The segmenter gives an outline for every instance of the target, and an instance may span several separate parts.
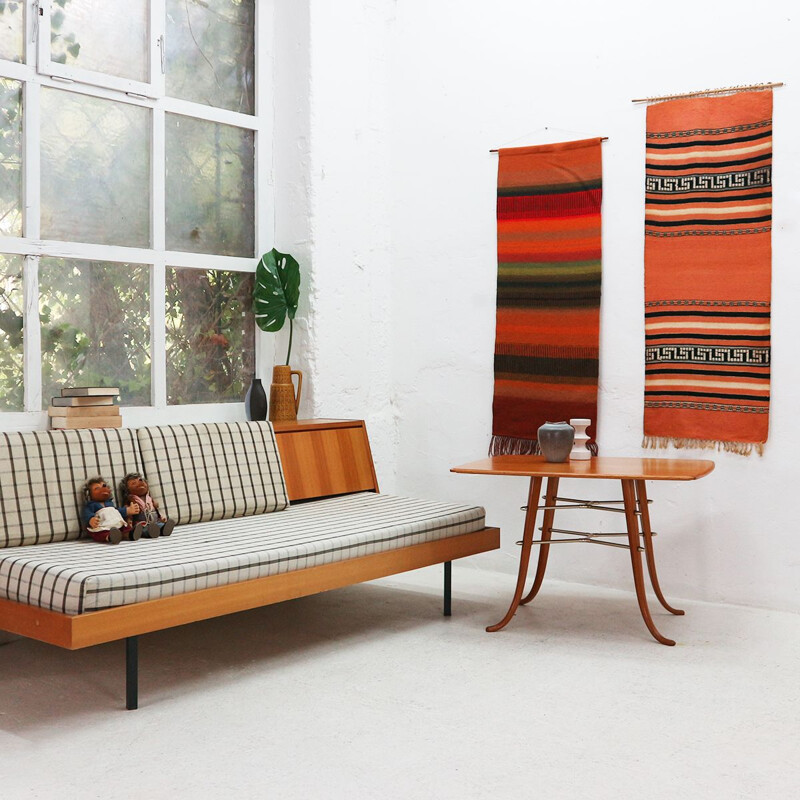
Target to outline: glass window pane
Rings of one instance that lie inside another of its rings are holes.
[[[252,311],[253,274],[228,271],[168,268],[166,272],[166,367],[168,404],[181,404],[215,402],[242,402],[254,370],[254,317]]]
[[[24,396],[23,381],[23,289],[22,285],[23,263],[23,256],[0,254],[0,411],[23,411]]]
[[[166,0],[166,93],[173,97],[249,114],[254,114],[254,34],[255,0]]]
[[[171,114],[166,117],[166,240],[168,249],[247,257],[254,257],[254,132],[240,128]]]
[[[54,0],[51,10],[51,60],[60,63],[114,76],[145,82],[149,80],[148,30],[149,26],[149,2],[124,0]]]
[[[149,247],[150,185],[150,109],[49,88],[43,88],[41,94],[42,116],[41,167],[41,228],[43,238],[131,246]]]
[[[39,272],[43,402],[45,408],[65,385],[95,385],[120,386],[122,405],[149,405],[151,400],[150,313],[150,268],[146,265],[49,258],[41,258]]]
[[[24,9],[24,0],[0,0],[0,58],[17,62],[21,62],[23,57],[24,21],[23,13]]]
[[[21,139],[22,95],[21,84],[16,81],[0,78],[0,235],[17,236],[22,235],[22,187],[21,156],[22,148]]]

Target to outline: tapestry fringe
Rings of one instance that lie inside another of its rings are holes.
[[[490,443],[489,456],[502,455],[541,455],[541,450],[537,440],[531,440],[507,436],[501,436],[493,435]],[[597,443],[592,440],[586,444],[587,449],[591,452],[592,456],[597,456],[599,451]]]
[[[658,449],[672,447],[679,449],[714,449],[745,456],[749,456],[755,451],[759,456],[763,456],[764,443],[737,442],[670,437],[661,437],[644,435],[641,447],[649,449]]]
[[[540,455],[541,451],[537,440],[531,440],[514,437],[493,435],[490,443],[489,456],[504,455]]]

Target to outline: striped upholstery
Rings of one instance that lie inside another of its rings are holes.
[[[134,431],[127,429],[91,429],[87,430],[57,430],[22,433],[0,433],[0,548],[78,539],[81,534],[80,512],[83,505],[81,489],[86,479],[100,473],[114,488],[127,471],[137,471],[142,469]]]
[[[273,430],[269,422],[245,422],[150,427],[137,430],[144,470],[152,496],[159,501],[162,512],[180,524],[210,521],[283,510],[289,504]]]
[[[485,509],[369,493],[336,497],[293,506],[280,514],[268,514],[178,527],[172,537],[123,543],[112,548],[86,540],[11,550],[0,553],[0,597],[70,614],[145,601],[325,564],[480,530],[484,527]]]

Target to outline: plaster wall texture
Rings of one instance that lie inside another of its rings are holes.
[[[306,386],[300,417],[367,418],[376,466],[384,492],[393,486],[397,434],[392,381],[391,231],[390,76],[389,40],[394,20],[394,0],[377,0],[343,4],[312,0],[302,3],[276,4],[276,38],[283,41],[276,51],[276,247],[294,252],[304,265],[297,324],[302,332],[301,344],[293,350],[292,363],[305,371]],[[276,337],[276,360],[285,352],[285,332]]]
[[[693,484],[650,484],[660,578],[667,595],[799,611],[800,539],[793,500],[800,475],[795,411],[800,403],[800,369],[797,361],[800,235],[795,218],[800,202],[800,140],[793,134],[800,121],[796,91],[800,81],[794,3],[780,1],[760,6],[757,36],[744,3],[675,3],[666,8],[630,2],[610,6],[580,1],[565,7],[514,0],[490,6],[477,2],[403,0],[397,4],[391,39],[390,117],[388,122],[391,163],[391,308],[387,309],[392,347],[392,403],[397,421],[396,488],[402,492],[484,503],[489,522],[502,528],[503,551],[486,564],[512,573],[516,568],[527,481],[451,475],[449,467],[485,456],[490,437],[496,270],[494,207],[497,163],[489,148],[603,136],[604,180],[599,442],[603,455],[714,458],[716,472]],[[642,451],[643,337],[643,203],[645,106],[631,104],[632,98],[771,80],[787,82],[775,92],[773,279],[773,394],[770,437],[764,456],[743,457],[716,451]],[[630,560],[623,551],[597,547],[552,549],[550,577],[631,589]],[[362,221],[369,201],[356,183],[336,199],[353,221]],[[620,530],[620,519],[562,513],[563,528],[598,525],[600,530]],[[595,498],[618,496],[618,485],[590,485]],[[334,282],[345,294],[344,280],[358,287],[363,276],[339,274]],[[344,102],[355,87],[329,85]],[[331,349],[326,348],[326,370],[336,372]],[[578,484],[561,483],[564,495],[578,490]]]

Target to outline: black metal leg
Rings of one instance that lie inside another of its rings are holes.
[[[138,708],[138,636],[126,637],[126,706],[127,710],[134,710]]]
[[[451,616],[451,593],[452,571],[452,561],[444,562],[444,616]]]

